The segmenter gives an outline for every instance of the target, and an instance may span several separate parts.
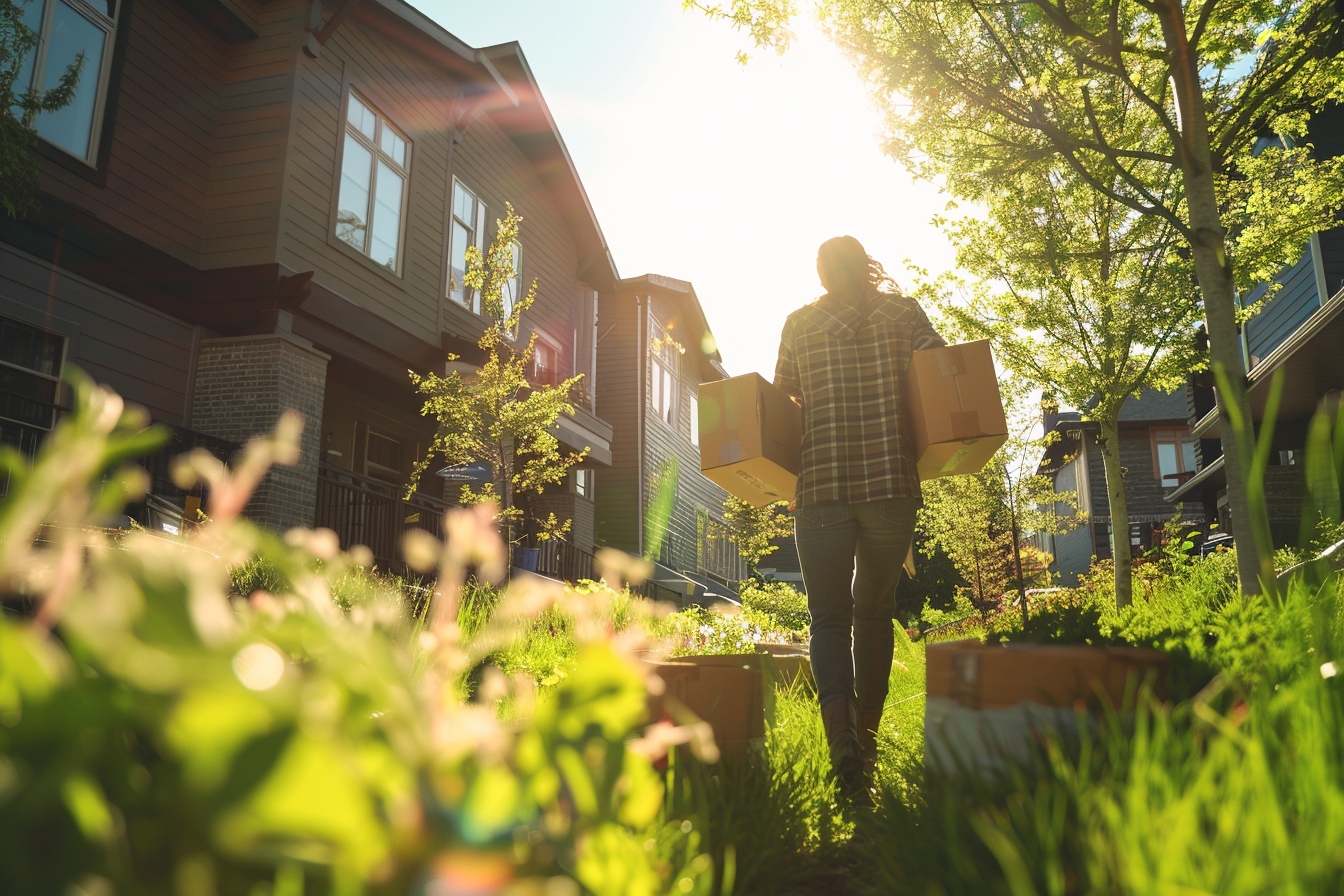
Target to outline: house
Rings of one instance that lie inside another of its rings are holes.
[[[1263,487],[1275,546],[1295,545],[1299,536],[1303,488],[1302,459],[1308,422],[1324,401],[1337,400],[1344,383],[1344,228],[1343,224],[1311,236],[1299,260],[1274,278],[1280,287],[1243,326],[1243,353],[1248,371],[1246,381],[1254,423],[1262,424],[1273,377],[1281,372],[1285,382]],[[1237,535],[1236,523],[1229,512],[1221,446],[1223,421],[1217,408],[1212,374],[1193,376],[1187,389],[1190,427],[1196,445],[1197,469],[1195,475],[1167,495],[1168,502],[1201,503],[1209,521]],[[1319,158],[1334,158],[1344,152],[1344,106],[1331,106],[1313,116],[1307,137]],[[1243,298],[1243,308],[1260,302],[1269,287],[1262,285]]]
[[[27,71],[36,84],[49,84],[80,51],[85,70],[70,106],[38,117],[42,207],[17,220],[0,216],[0,438],[31,451],[67,402],[58,379],[63,362],[77,365],[177,432],[179,444],[207,444],[220,453],[271,427],[284,408],[297,409],[305,419],[300,463],[271,473],[247,511],[269,527],[325,525],[390,563],[406,525],[435,529],[454,492],[432,476],[409,502],[400,497],[409,467],[428,445],[434,427],[421,416],[406,371],[443,370],[448,352],[475,361],[477,337],[489,323],[462,278],[465,248],[486,245],[507,201],[526,219],[514,256],[521,270],[512,295],[535,277],[540,292],[517,337],[539,336],[533,378],[544,383],[583,373],[587,398],[556,429],[565,446],[591,451],[564,491],[547,495],[548,508],[573,517],[575,547],[590,552],[594,543],[594,486],[611,464],[613,429],[594,406],[598,314],[603,303],[629,300],[577,173],[519,45],[470,48],[402,0],[139,0],[133,3],[32,0],[28,14],[42,41]]]
[[[1195,452],[1189,436],[1185,394],[1146,389],[1123,404],[1119,417],[1120,461],[1126,472],[1124,483],[1129,523],[1128,542],[1135,554],[1152,547],[1158,529],[1175,515],[1177,509],[1165,499],[1168,492],[1195,474]],[[1078,511],[1086,514],[1087,524],[1060,535],[1037,534],[1039,546],[1053,556],[1050,569],[1065,586],[1077,585],[1078,576],[1089,569],[1094,559],[1112,558],[1114,538],[1102,454],[1097,442],[1099,426],[1083,419],[1077,411],[1045,413],[1044,431],[1059,433],[1059,438],[1047,448],[1037,472],[1052,479],[1056,493],[1075,492]],[[1196,502],[1187,501],[1181,510],[1182,520],[1202,520],[1204,508]],[[1060,515],[1073,515],[1075,509],[1060,502],[1055,508]]]
[[[597,347],[597,405],[613,429],[610,470],[603,470],[596,487],[596,542],[656,559],[655,582],[694,599],[709,593],[730,594],[729,584],[744,578],[747,572],[723,527],[723,503],[727,493],[700,473],[697,395],[701,383],[727,377],[714,339],[691,283],[652,274],[619,281],[610,299],[604,298]]]

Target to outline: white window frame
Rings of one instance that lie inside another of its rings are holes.
[[[49,382],[52,390],[51,413],[45,425],[30,421],[7,416],[0,416],[0,421],[23,428],[48,432],[53,428],[56,421],[60,417],[62,394],[60,376],[65,364],[70,344],[69,336],[11,317],[2,317],[0,321],[38,332],[60,340],[60,352],[55,364],[55,373],[50,373],[0,358],[0,367],[16,370],[25,375]],[[0,491],[4,487],[0,483]]]
[[[523,247],[519,241],[514,240],[511,245],[514,275],[502,285],[500,294],[503,314],[500,322],[502,326],[507,321],[513,310],[524,295],[523,286]],[[520,327],[515,327],[513,331],[504,331],[510,339],[516,339],[517,332]]]
[[[650,352],[650,406],[663,423],[675,429],[677,406],[678,379],[674,357],[666,345],[662,352],[668,352],[668,356],[664,357],[661,351]]]
[[[480,296],[475,290],[469,290],[465,283],[457,284],[453,269],[454,245],[454,223],[459,224],[471,233],[468,246],[473,246],[479,251],[484,251],[484,236],[486,216],[486,205],[475,191],[454,175],[450,197],[448,240],[448,250],[446,264],[445,296],[477,314],[481,313]],[[473,200],[475,221],[464,221],[457,214],[457,196],[459,189]]]
[[[688,401],[690,437],[690,441],[693,446],[699,447],[698,397],[695,392],[688,392]]]
[[[37,44],[34,49],[27,84],[15,82],[15,90],[21,92],[35,85],[40,85],[39,76],[46,73],[50,47],[50,37],[57,6],[63,4],[104,33],[103,51],[96,72],[86,68],[81,72],[76,92],[77,97],[88,87],[90,75],[96,79],[94,100],[92,108],[87,152],[82,154],[63,145],[42,134],[41,125],[43,115],[61,113],[39,113],[33,123],[39,135],[48,144],[90,165],[96,165],[101,142],[110,71],[117,30],[117,19],[125,0],[117,0],[116,11],[111,17],[84,0],[30,0],[29,8],[40,4],[41,10],[37,30]]]
[[[580,467],[573,470],[573,491],[576,496],[592,499],[594,481],[594,470]]]
[[[346,96],[340,131],[341,162],[337,176],[336,193],[332,232],[338,241],[369,260],[377,267],[400,277],[404,266],[405,244],[410,187],[410,174],[413,145],[401,130],[391,124],[386,116],[355,90],[348,90]],[[341,234],[339,221],[341,189],[348,160],[345,151],[346,139],[352,139],[371,155],[363,239],[361,245]],[[377,174],[380,161],[385,163],[402,182],[394,264],[389,266],[371,256],[373,235],[374,213],[377,203]],[[372,139],[350,121],[352,102],[357,102],[375,116],[374,135]],[[403,160],[398,160],[382,146],[387,131],[403,144]]]
[[[537,338],[533,348],[533,354],[530,373],[534,383],[542,383],[538,375],[537,363],[538,355],[537,349],[543,347],[554,355],[555,361],[555,370],[554,383],[543,383],[545,385],[557,385],[565,379],[560,374],[560,365],[563,357],[562,346],[541,329],[534,331]]]

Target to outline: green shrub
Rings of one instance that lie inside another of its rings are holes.
[[[1296,582],[1271,616],[1286,620],[1279,626],[1265,619],[1264,605],[1249,600],[1221,615],[1219,643],[1234,649],[1228,670],[1260,654],[1245,647],[1233,631],[1252,632],[1276,645],[1279,658],[1246,675],[1250,691],[1210,690],[1200,701],[1163,705],[1145,702],[1130,721],[1112,717],[1070,751],[1052,744],[1045,758],[999,779],[926,775],[918,764],[906,765],[900,777],[884,776],[882,800],[861,850],[860,863],[870,870],[873,891],[964,894],[1204,892],[1235,896],[1267,892],[1332,893],[1344,889],[1344,752],[1344,680],[1323,657],[1344,656],[1338,579],[1319,590]]]
[[[794,632],[805,633],[811,624],[806,595],[800,592],[787,582],[761,582],[750,580],[741,587],[740,593],[743,609],[765,614],[774,619],[778,627]]]
[[[615,595],[585,595],[533,584],[500,592],[463,588],[463,566],[501,567],[502,548],[487,508],[459,512],[452,522],[454,562],[440,567],[434,612],[421,627],[386,580],[370,576],[325,533],[295,530],[282,539],[237,516],[271,463],[297,459],[298,418],[285,418],[276,437],[254,441],[234,471],[201,454],[179,466],[177,475],[209,480],[211,518],[181,540],[138,531],[115,540],[84,523],[115,512],[142,489],[144,474],[128,460],[155,447],[161,438],[113,394],[80,381],[74,411],[62,420],[31,465],[11,449],[0,449],[0,472],[9,476],[9,494],[0,504],[0,593],[31,602],[33,617],[0,616],[0,861],[6,893],[395,893],[460,890],[465,879],[513,883],[523,892],[713,892],[714,863],[665,811],[666,788],[653,763],[677,738],[701,745],[697,728],[640,737],[648,693],[644,673],[631,655],[634,639],[615,639],[608,621]],[[486,676],[473,702],[462,701],[451,685],[487,657],[503,653],[550,611],[571,619],[569,674],[539,693],[524,676]],[[515,706],[515,721],[499,721],[499,706]],[[423,536],[420,555],[443,554]]]
[[[670,656],[751,653],[755,652],[755,645],[762,642],[788,642],[797,638],[798,633],[784,627],[771,615],[759,610],[746,609],[735,613],[727,613],[697,605],[650,622],[650,634],[666,648]]]

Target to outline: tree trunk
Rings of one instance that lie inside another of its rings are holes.
[[[1127,607],[1132,601],[1132,563],[1127,500],[1124,488],[1124,475],[1120,457],[1118,415],[1110,415],[1099,421],[1101,432],[1099,443],[1103,459],[1111,523],[1116,603],[1118,607]]]
[[[1189,47],[1180,0],[1165,0],[1158,9],[1170,60],[1182,138],[1177,146],[1186,194],[1193,258],[1204,304],[1211,362],[1223,369],[1230,388],[1217,390],[1223,430],[1222,445],[1229,506],[1235,529],[1239,579],[1243,594],[1259,593],[1260,561],[1253,535],[1256,525],[1248,497],[1247,478],[1252,457],[1254,439],[1239,441],[1231,431],[1228,408],[1235,409],[1249,425],[1250,411],[1236,310],[1234,283],[1226,246],[1226,234],[1218,207],[1209,141],[1209,127],[1199,75],[1199,63]]]

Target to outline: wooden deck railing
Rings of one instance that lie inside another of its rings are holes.
[[[427,495],[417,494],[403,501],[400,488],[396,485],[326,464],[319,465],[315,526],[330,528],[338,534],[343,548],[362,543],[370,549],[378,566],[385,571],[401,567],[401,539],[408,528],[421,528],[438,537],[442,536],[443,515],[450,502]]]

